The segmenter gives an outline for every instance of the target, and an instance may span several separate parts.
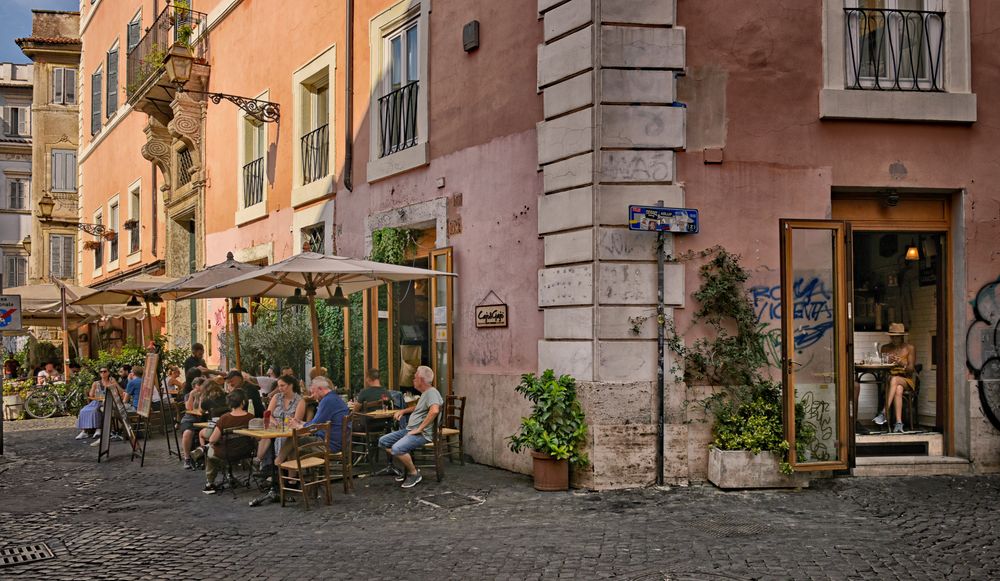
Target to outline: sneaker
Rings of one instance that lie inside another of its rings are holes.
[[[102,430],[101,429],[97,429],[94,433],[92,437],[96,439],[97,438],[99,438],[102,432]]]
[[[81,432],[74,438],[77,440],[82,440],[88,438],[89,435],[87,434],[86,430],[81,430]]]
[[[904,431],[902,422],[898,422],[894,424],[893,433],[903,433]]]
[[[100,445],[101,441],[99,440],[100,439],[92,441],[89,445],[92,447],[96,447]]]
[[[194,465],[191,459],[189,458],[185,458],[184,461],[183,466],[185,470],[194,470]]]
[[[410,474],[406,475],[401,486],[403,488],[411,488],[420,482],[421,482],[422,478],[421,474],[418,472],[415,474]]]
[[[873,417],[873,422],[878,425],[884,425],[886,422],[885,413],[881,411],[874,419]]]
[[[203,493],[209,495],[214,494],[222,488],[212,483],[207,483],[203,489]]]
[[[260,506],[267,503],[271,503],[278,502],[280,499],[278,494],[272,490],[270,490],[265,494],[248,502],[250,507],[255,507]]]
[[[204,457],[206,451],[204,447],[198,447],[191,451],[190,455],[190,459],[196,462]]]
[[[121,435],[117,433],[113,433],[112,435],[111,433],[110,440],[112,441],[119,442],[124,441],[124,439]]]

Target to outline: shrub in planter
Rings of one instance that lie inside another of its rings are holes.
[[[585,444],[587,433],[584,413],[577,398],[575,380],[569,375],[556,376],[550,368],[540,376],[525,373],[516,390],[533,404],[532,415],[522,418],[519,432],[509,437],[509,448],[517,454],[525,449],[532,451],[534,468],[535,488],[541,490],[568,490],[569,465],[585,466],[590,462],[582,449]]]

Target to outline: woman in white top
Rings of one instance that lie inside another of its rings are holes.
[[[277,379],[275,390],[272,394],[267,408],[270,412],[272,425],[285,423],[292,418],[302,421],[305,415],[306,406],[304,398],[294,390],[298,380],[291,376],[283,375]],[[263,461],[269,447],[271,440],[262,439],[258,447],[257,462]],[[274,442],[276,459],[282,458],[286,455],[280,453],[287,438],[275,438]],[[281,462],[277,459],[276,464]]]

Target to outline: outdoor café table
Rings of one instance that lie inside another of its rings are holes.
[[[195,422],[192,424],[194,428],[201,429],[206,429],[210,427],[211,426],[211,422]]]
[[[232,432],[238,435],[247,436],[260,440],[270,440],[273,446],[273,441],[277,438],[288,438],[292,437],[292,430],[254,429],[237,429]],[[278,486],[278,477],[276,464],[272,464],[272,493],[274,488]],[[268,493],[251,501],[251,506],[257,506],[263,502],[268,497]]]
[[[881,406],[883,401],[885,390],[887,386],[891,370],[897,365],[889,363],[855,363],[855,379],[859,385],[862,383],[862,377],[866,375],[870,375],[874,378],[874,382],[877,386],[877,400]],[[886,426],[890,426],[887,421]]]
[[[364,413],[360,414],[373,419],[379,420],[391,419],[398,410],[374,410],[369,412]]]

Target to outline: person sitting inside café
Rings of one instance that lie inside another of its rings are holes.
[[[288,424],[294,429],[330,422],[331,426],[329,442],[330,452],[335,453],[342,451],[341,438],[342,422],[350,413],[348,406],[340,396],[335,393],[333,383],[326,376],[317,376],[309,382],[310,395],[318,404],[316,414],[311,420],[304,422],[294,418],[289,419]],[[321,432],[317,432],[317,436],[322,437],[326,436]],[[293,451],[289,450],[287,457],[291,457]],[[280,464],[280,460],[276,463]]]
[[[379,439],[379,446],[385,449],[390,457],[390,466],[402,488],[411,488],[421,481],[422,477],[413,462],[411,453],[433,440],[435,424],[444,401],[440,393],[432,384],[434,377],[434,371],[426,366],[418,366],[414,376],[414,386],[421,395],[420,400],[406,409],[398,410],[394,416],[397,421],[404,415],[409,414],[410,418],[405,428],[386,434]],[[405,473],[400,471],[391,463],[393,458],[399,461],[405,469]]]
[[[206,458],[205,467],[206,484],[203,491],[207,494],[213,494],[222,488],[215,484],[216,476],[226,460],[247,457],[252,451],[252,443],[243,438],[226,444],[223,439],[223,430],[232,429],[247,428],[253,416],[245,410],[248,401],[245,392],[241,389],[235,389],[225,397],[230,411],[219,418],[208,438],[209,447]]]
[[[275,391],[272,395],[267,409],[270,413],[271,425],[283,426],[293,419],[300,421],[304,420],[306,408],[306,403],[304,398],[296,392],[297,381],[294,377],[285,375],[277,379]],[[277,458],[277,463],[281,464],[287,454],[285,450],[288,438],[275,438],[274,443],[274,452]],[[270,440],[262,439],[259,443],[256,458],[257,465],[262,464],[270,446]]]
[[[887,421],[890,408],[894,408],[895,414],[894,433],[903,433],[902,412],[904,391],[913,391],[916,385],[915,375],[916,355],[915,346],[905,341],[907,334],[903,323],[891,323],[889,329],[890,343],[882,346],[880,350],[883,360],[893,365],[886,390],[885,404],[882,410],[873,420],[877,425],[884,425]]]
[[[365,373],[364,382],[365,387],[359,393],[356,399],[359,404],[363,404],[380,401],[383,396],[389,396],[389,392],[380,384],[380,370],[376,368],[372,368]]]
[[[37,373],[37,384],[40,385],[47,383],[57,382],[62,380],[62,376],[58,372],[53,362],[50,361],[45,363],[44,368]]]

